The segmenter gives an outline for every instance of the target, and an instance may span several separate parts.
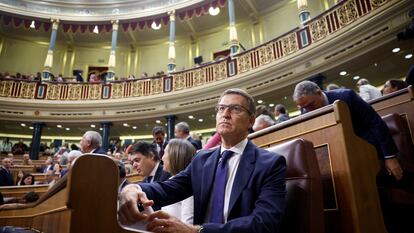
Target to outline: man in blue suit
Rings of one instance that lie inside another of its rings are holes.
[[[385,167],[390,175],[392,175],[399,181],[402,177],[402,170],[396,157],[398,153],[398,150],[391,136],[388,128],[382,119],[368,103],[367,103],[352,90],[348,89],[337,89],[325,92],[321,91],[316,83],[309,81],[304,81],[297,84],[293,95],[293,99],[301,109],[302,113],[309,112],[327,105],[332,104],[335,100],[339,100],[343,101],[347,104],[350,111],[354,133],[376,147],[379,159],[384,159]]]
[[[286,160],[281,156],[259,148],[247,140],[248,132],[255,120],[255,106],[253,98],[244,91],[239,89],[229,89],[223,93],[216,108],[216,128],[222,139],[222,146],[216,149],[200,151],[186,169],[167,181],[151,184],[127,185],[120,195],[120,207],[118,212],[121,223],[130,224],[140,220],[149,219],[147,230],[155,232],[204,232],[236,232],[240,233],[263,232],[278,232],[278,228],[285,204],[285,182]],[[182,200],[192,195],[194,196],[194,225],[185,224],[161,211],[156,212],[148,216],[138,210],[137,203],[141,203],[146,208],[154,203],[165,206]]]

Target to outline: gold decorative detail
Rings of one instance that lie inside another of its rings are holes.
[[[152,79],[151,82],[151,94],[159,94],[163,93],[163,79],[161,78],[157,78],[159,79]]]
[[[320,40],[324,38],[328,35],[328,32],[326,19],[325,17],[321,17],[317,20],[313,21],[309,24],[310,33],[311,33],[312,42],[315,42]]]
[[[355,1],[348,1],[343,4],[336,10],[338,15],[339,21],[340,26],[342,27],[358,19],[358,15],[356,3]]]
[[[245,53],[242,55],[237,57],[238,72],[241,73],[247,72],[247,71],[251,70],[251,61],[250,57],[251,57],[250,53]]]
[[[372,0],[370,1],[373,8],[377,8],[383,5],[389,1],[390,0]]]

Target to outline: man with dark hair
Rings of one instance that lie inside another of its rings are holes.
[[[190,135],[190,128],[187,122],[181,122],[177,124],[176,123],[174,131],[175,133],[175,137],[182,139],[187,140],[194,146],[196,150],[200,150],[202,148],[201,141],[194,140]]]
[[[157,126],[155,126],[152,131],[153,139],[153,144],[157,147],[157,151],[159,155],[159,156],[161,160],[164,154],[165,148],[167,146],[168,142],[165,138],[165,135],[163,127]]]
[[[160,162],[160,159],[156,149],[155,145],[142,141],[140,141],[133,145],[131,152],[131,160],[133,167],[137,170],[138,174],[146,178],[142,182],[150,183],[158,181],[162,181],[167,180],[171,175],[163,170],[163,166]]]
[[[147,230],[154,232],[223,233],[235,232],[242,233],[252,232],[269,233],[278,231],[279,225],[285,206],[285,180],[286,162],[283,156],[259,148],[247,139],[248,133],[255,120],[255,106],[254,99],[244,91],[239,89],[229,89],[223,93],[216,107],[216,129],[222,140],[221,146],[215,149],[201,150],[185,169],[167,181],[151,184],[127,185],[121,193],[118,213],[120,222],[124,224],[131,224],[138,220],[149,219]],[[149,216],[143,213],[138,208],[136,204],[140,203],[144,206],[144,210],[153,204],[165,206],[185,199],[194,195],[194,225],[186,224],[162,211],[156,212]]]

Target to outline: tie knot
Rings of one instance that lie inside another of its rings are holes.
[[[234,153],[234,152],[230,150],[227,150],[223,152],[221,156],[222,163],[226,163],[226,162]]]

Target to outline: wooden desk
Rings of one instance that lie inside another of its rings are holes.
[[[414,89],[412,85],[406,88],[371,101],[369,102],[371,105],[377,112],[380,116],[384,116],[390,114],[397,113],[401,115],[408,123],[409,129],[413,143],[414,145]]]
[[[249,135],[250,139],[258,146],[265,148],[299,137],[313,142],[323,182],[326,232],[360,233],[366,233],[371,232],[382,233],[386,232],[378,198],[376,184],[376,175],[379,169],[375,148],[354,134],[349,110],[345,102],[337,101],[333,105],[327,106]]]

